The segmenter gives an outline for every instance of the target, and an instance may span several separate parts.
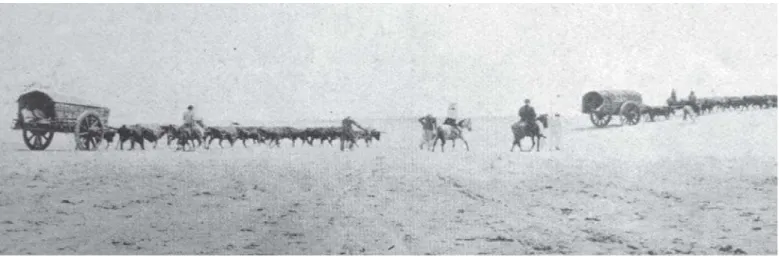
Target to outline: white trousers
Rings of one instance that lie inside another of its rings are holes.
[[[549,141],[549,149],[551,150],[560,149],[562,144],[563,137],[562,132],[562,125],[560,121],[558,120],[552,120],[549,125],[548,133]]]

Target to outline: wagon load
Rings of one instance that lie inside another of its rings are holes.
[[[641,113],[642,97],[640,93],[632,90],[603,90],[601,91],[592,91],[585,94],[582,99],[582,112],[590,115],[590,119],[593,124],[598,127],[604,127],[608,125],[614,115],[620,116],[622,122],[631,125],[637,125],[640,121]]]
[[[107,127],[110,110],[104,107],[100,107],[86,100],[77,97],[50,91],[34,90],[21,94],[17,100],[18,106],[17,118],[14,122],[13,130],[22,130],[23,139],[29,150],[45,150],[51,143],[55,132],[74,134],[76,149],[81,150],[97,150],[103,139],[103,134]]]

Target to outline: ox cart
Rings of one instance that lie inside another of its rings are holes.
[[[582,99],[582,112],[590,115],[590,119],[593,124],[598,127],[604,127],[608,125],[614,115],[621,117],[622,124],[635,125],[640,122],[641,114],[642,97],[640,93],[630,90],[604,90],[600,91],[592,91],[585,94]]]
[[[89,151],[98,149],[103,139],[103,134],[106,129],[110,112],[108,108],[97,106],[77,97],[53,92],[46,92],[39,90],[34,90],[20,95],[17,101],[18,105],[17,119],[14,120],[13,130],[22,130],[23,139],[28,148],[35,151],[45,150],[51,143],[55,132],[74,134],[76,149]]]

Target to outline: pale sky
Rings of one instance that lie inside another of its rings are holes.
[[[235,4],[227,5],[181,4],[171,5],[149,4],[1,4],[0,9],[0,91],[4,97],[2,117],[14,118],[16,97],[26,84],[37,83],[64,93],[85,97],[112,109],[111,124],[146,122],[177,122],[188,104],[194,104],[207,122],[262,120],[333,119],[347,116],[372,118],[445,114],[448,103],[458,102],[462,116],[514,116],[525,98],[531,98],[538,112],[560,112],[578,115],[583,93],[603,89],[632,89],[642,93],[647,104],[662,104],[674,87],[682,98],[694,89],[699,97],[718,95],[777,94],[777,9],[775,4],[656,4],[652,5],[606,4],[485,4],[481,5],[449,4]]]

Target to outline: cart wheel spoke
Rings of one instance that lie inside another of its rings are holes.
[[[80,150],[93,151],[98,149],[103,140],[102,139],[105,128],[103,122],[95,111],[87,111],[82,113],[77,120],[75,128],[73,132],[77,145],[77,149]]]

